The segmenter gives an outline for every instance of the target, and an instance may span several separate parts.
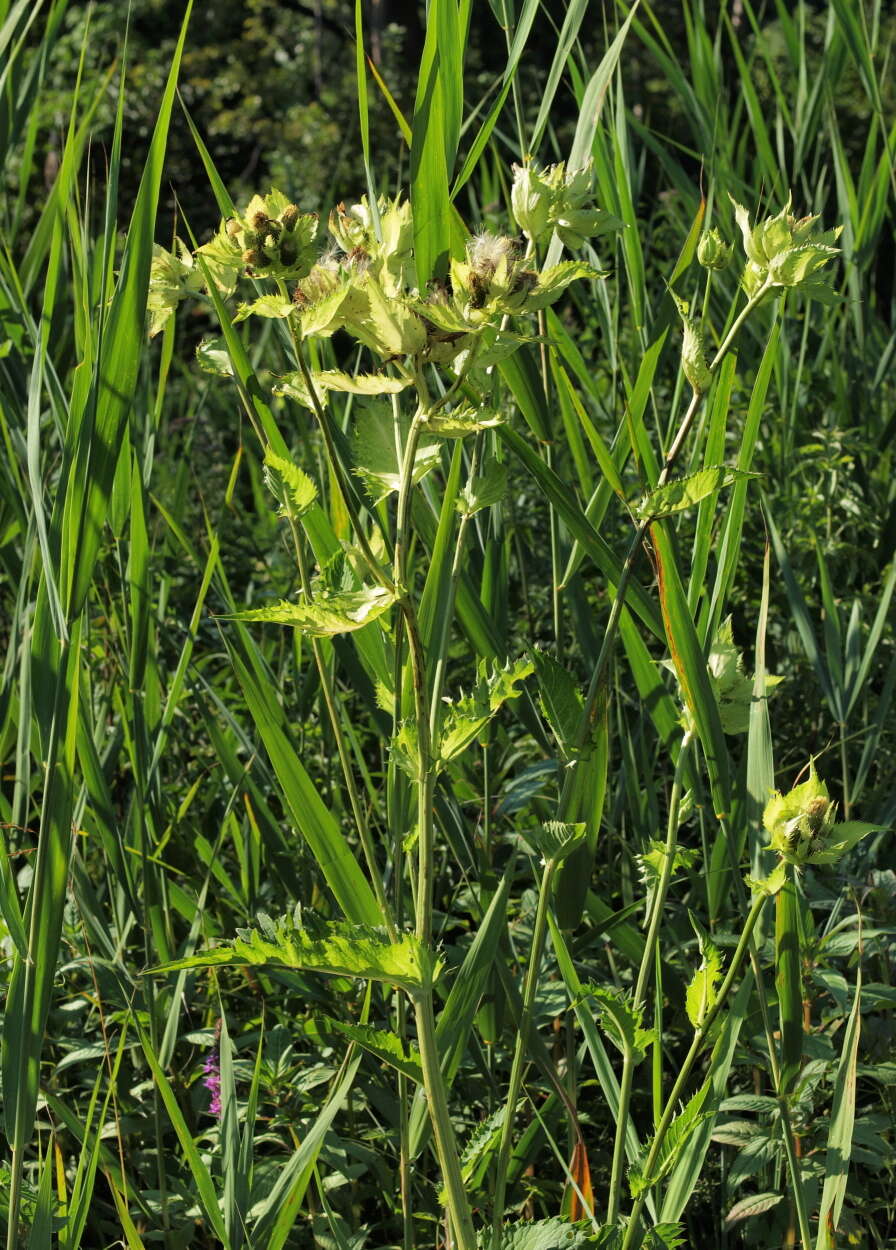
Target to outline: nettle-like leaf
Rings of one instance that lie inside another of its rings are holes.
[[[539,274],[537,283],[526,298],[524,308],[526,312],[537,311],[554,303],[573,281],[584,279],[598,280],[607,276],[583,261],[565,261],[544,270]]]
[[[199,967],[236,966],[273,966],[337,976],[381,981],[413,993],[434,982],[441,970],[441,962],[411,934],[405,934],[390,942],[379,930],[343,923],[303,923],[299,908],[294,913],[275,920],[264,914],[257,916],[257,928],[238,929],[235,941],[207,951],[162,965],[152,971],[161,973]]]
[[[606,1035],[622,1053],[630,1052],[636,1064],[643,1061],[647,1048],[655,1039],[654,1031],[642,1027],[643,1012],[632,1004],[630,997],[617,990],[588,983],[583,988],[582,998],[589,997],[595,1001],[598,1012],[598,1022]]]
[[[481,1186],[488,1163],[499,1143],[507,1106],[501,1106],[493,1114],[475,1127],[463,1152],[460,1163],[465,1186],[471,1193]],[[446,1194],[444,1188],[440,1193],[440,1201],[446,1206]]]
[[[589,1221],[581,1221],[574,1224],[557,1217],[544,1220],[520,1223],[504,1227],[501,1233],[500,1250],[592,1250],[600,1245]],[[483,1232],[480,1236],[480,1246],[486,1250],[490,1233]]]
[[[541,708],[561,748],[567,756],[574,748],[583,706],[583,700],[575,680],[568,671],[546,652],[536,649],[530,653],[539,687]]]
[[[218,292],[225,298],[229,297],[236,288],[239,279],[245,268],[239,244],[227,231],[226,223],[222,222],[215,235],[210,241],[199,248],[195,254],[199,271],[210,278]]]
[[[752,893],[764,893],[768,898],[778,894],[787,882],[787,870],[785,862],[781,860],[765,878],[754,878],[748,875],[745,879],[747,885]]]
[[[150,314],[149,336],[153,337],[162,330],[170,317],[184,299],[194,296],[202,288],[203,280],[201,270],[195,268],[192,254],[178,238],[177,243],[179,255],[169,252],[158,244],[153,244],[153,258],[151,264],[147,308]]]
[[[405,419],[400,422],[401,441],[397,440],[391,413],[372,407],[358,415],[353,437],[354,472],[363,482],[372,500],[378,502],[399,490],[401,484],[403,447],[409,427]],[[414,485],[440,463],[441,455],[440,443],[420,441],[415,454],[412,478]]]
[[[492,459],[487,464],[483,473],[478,476],[459,493],[456,504],[457,510],[470,516],[501,501],[505,493],[510,471],[505,463]]]
[[[679,1223],[666,1222],[655,1226],[649,1230],[641,1244],[641,1250],[676,1250],[687,1243],[687,1238],[684,1231]]]
[[[196,349],[196,359],[199,366],[204,372],[232,378],[234,374],[233,366],[230,355],[223,337],[203,338]]]
[[[470,695],[462,695],[456,702],[449,705],[444,715],[438,748],[440,761],[444,764],[460,755],[481,733],[490,720],[506,701],[520,695],[517,685],[533,672],[533,663],[526,658],[514,662],[508,661],[506,665],[489,665],[484,660],[479,663],[476,685]]]
[[[395,601],[395,594],[382,587],[368,587],[357,590],[333,592],[321,591],[313,599],[294,603],[288,601],[262,608],[250,609],[222,618],[251,622],[274,623],[292,626],[311,636],[332,636],[360,629],[384,614]]]
[[[541,856],[544,862],[560,863],[570,855],[585,839],[588,826],[583,822],[574,822],[547,821],[533,829],[527,830],[523,836]]]
[[[316,406],[303,374],[299,371],[284,375],[272,387],[273,394],[289,398],[311,411],[316,411]],[[318,392],[315,396],[322,407],[326,406],[326,392]]]
[[[668,854],[665,843],[651,839],[648,850],[636,856],[640,877],[650,891],[659,879],[664,867]],[[699,852],[692,848],[676,847],[673,856],[672,873],[693,867],[699,858]]]
[[[360,395],[373,395],[398,393],[406,388],[410,383],[410,378],[377,373],[373,374],[359,374],[353,375],[336,369],[316,372],[312,375],[316,387],[326,390],[330,390]]]
[[[475,408],[466,404],[452,409],[441,409],[430,415],[426,421],[425,428],[428,433],[444,438],[457,439],[502,424],[503,417],[488,408]]]
[[[628,1177],[632,1197],[636,1198],[644,1190],[651,1187],[669,1173],[677,1162],[695,1129],[711,1113],[702,1109],[712,1087],[708,1080],[691,1098],[680,1113],[672,1122],[664,1138],[650,1176],[644,1175],[644,1168],[651,1149],[649,1143],[644,1147],[641,1160],[629,1169]]]
[[[391,750],[397,763],[410,778],[415,781],[419,779],[421,770],[420,765],[419,740],[416,723],[411,718],[401,724],[391,743]]]
[[[266,319],[285,319],[293,312],[294,306],[291,301],[285,300],[278,294],[266,294],[259,297],[250,303],[244,303],[240,305],[233,319],[235,323],[245,320],[252,316],[256,316]]]
[[[639,519],[648,518],[652,520],[664,518],[697,505],[705,498],[717,491],[739,480],[760,475],[721,465],[702,469],[686,477],[671,481],[649,493],[632,509]]]
[[[717,1000],[719,987],[722,977],[722,962],[720,952],[691,912],[690,918],[697,937],[702,962],[695,972],[686,992],[686,1008],[689,1020],[695,1029],[701,1027],[708,1011],[713,1008]]]
[[[281,507],[281,512],[285,515],[302,516],[313,505],[317,498],[317,488],[309,476],[291,461],[276,455],[269,447],[265,454],[265,477],[268,485]]]
[[[418,1084],[423,1084],[422,1066],[419,1051],[411,1042],[405,1043],[395,1034],[389,1031],[376,1029],[370,1026],[353,1024],[326,1017],[324,1021],[327,1027],[340,1033],[366,1050],[376,1058],[388,1064]]]
[[[347,328],[364,343],[383,357],[400,357],[417,354],[425,347],[427,335],[424,323],[403,297],[387,293],[371,274],[366,274],[363,286],[366,303],[365,315],[357,321],[351,320],[347,321]]]
[[[749,727],[750,708],[753,697],[754,680],[745,676],[742,655],[734,645],[731,616],[721,624],[712,645],[708,661],[710,680],[718,704],[723,730],[729,734],[747,733]],[[765,694],[770,695],[783,678],[772,674],[765,674]]]

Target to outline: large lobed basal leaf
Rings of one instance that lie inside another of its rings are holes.
[[[325,974],[380,981],[399,987],[412,994],[431,984],[438,976],[442,964],[413,935],[405,934],[390,943],[378,929],[341,923],[303,925],[298,908],[295,914],[273,919],[263,914],[258,915],[256,928],[238,930],[234,941],[197,954],[159,966],[154,972],[166,972],[192,968],[223,966],[272,966]]]

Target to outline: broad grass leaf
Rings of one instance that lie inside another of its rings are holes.
[[[861,1024],[862,977],[860,964],[857,971],[855,996],[846,1029],[836,1076],[825,1160],[824,1182],[819,1213],[819,1228],[816,1250],[832,1250],[836,1243],[836,1233],[846,1192],[855,1123],[857,1066]]]

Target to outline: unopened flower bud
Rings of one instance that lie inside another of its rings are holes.
[[[732,254],[732,247],[723,241],[718,231],[713,228],[702,235],[698,244],[697,257],[700,264],[709,269],[720,270],[725,268],[728,264]]]
[[[291,232],[295,228],[299,215],[299,211],[296,205],[290,203],[283,211],[280,216],[280,221],[283,227],[287,232]]]

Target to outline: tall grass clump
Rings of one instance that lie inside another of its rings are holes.
[[[0,265],[5,634],[1,904],[7,962],[3,1049],[6,1246],[422,1247],[497,1250],[888,1244],[893,1224],[893,956],[896,882],[889,864],[894,685],[893,288],[879,259],[892,225],[896,137],[882,65],[893,30],[879,5],[675,7],[619,6],[596,53],[587,4],[495,6],[489,36],[506,42],[506,67],[480,96],[464,70],[471,32],[485,18],[462,0],[430,0],[414,100],[397,100],[366,50],[365,6],[352,11],[362,178],[325,216],[306,210],[299,185],[235,199],[177,86],[191,15],[186,9],[134,204],[118,205],[129,68],[119,65],[115,130],[104,166],[90,152],[91,119],[110,83],[79,72],[56,178],[38,215],[9,200]],[[11,6],[4,17],[6,158],[26,185],[39,149],[36,103],[68,5]],[[171,126],[187,129],[221,224],[211,237],[157,218]],[[555,40],[537,93],[526,82],[527,56],[545,31]],[[384,116],[393,118],[400,159],[374,149]],[[865,139],[846,143],[838,87]]]

